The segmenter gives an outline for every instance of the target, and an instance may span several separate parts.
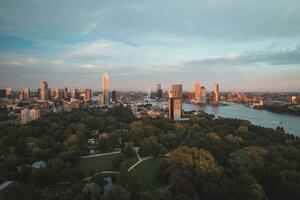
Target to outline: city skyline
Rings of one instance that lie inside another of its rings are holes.
[[[99,75],[107,71],[114,80],[110,85],[110,89],[126,91],[146,91],[149,85],[155,86],[156,83],[161,83],[164,90],[174,83],[180,83],[184,86],[184,90],[192,91],[196,80],[210,91],[213,91],[213,83],[218,82],[222,87],[222,91],[269,92],[299,92],[300,88],[300,31],[299,27],[300,11],[299,1],[291,0],[282,2],[266,0],[257,6],[256,2],[232,0],[224,2],[218,1],[201,1],[191,0],[187,2],[180,2],[166,1],[157,3],[152,1],[91,1],[87,2],[76,0],[71,2],[67,1],[46,1],[40,2],[29,0],[25,2],[13,1],[1,1],[0,6],[0,88],[10,87],[21,90],[24,88],[37,89],[41,80],[47,80],[51,88],[61,88],[65,86],[72,88],[99,90]]]

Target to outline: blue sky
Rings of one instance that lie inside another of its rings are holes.
[[[59,88],[67,86],[71,88],[91,88],[95,90],[101,90],[101,76],[106,70],[111,76],[111,88],[119,90],[146,90],[150,84],[154,89],[155,83],[161,83],[164,89],[168,89],[172,83],[182,83],[185,90],[192,90],[193,84],[197,81],[211,90],[214,82],[219,82],[221,91],[300,91],[300,2],[296,0],[243,0],[189,0],[185,1],[179,0],[112,0],[108,1],[94,0],[85,1],[73,0],[28,0],[24,1],[10,0],[0,0],[0,87],[12,87],[16,89],[21,89],[25,87],[37,88],[41,80],[47,80],[50,88]]]

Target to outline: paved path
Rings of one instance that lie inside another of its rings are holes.
[[[153,156],[145,157],[146,158],[141,158],[138,152],[139,151],[139,147],[135,147],[134,150],[135,148],[135,152],[138,159],[138,162],[137,162],[128,169],[128,173],[130,171],[138,165],[144,161],[149,159],[153,158]]]
[[[135,147],[134,149],[135,149],[136,156],[138,159],[138,161],[129,168],[128,171],[129,172],[141,163],[154,157],[152,156],[151,156],[143,158],[140,156],[138,152],[139,152],[139,147]],[[121,151],[117,151],[115,152],[106,153],[91,155],[87,156],[83,156],[80,158],[87,158],[103,156],[116,154],[121,153]],[[119,172],[113,171],[104,171],[100,172],[100,174],[119,174]],[[88,177],[82,180],[86,181],[90,179],[91,177],[92,176]],[[165,156],[169,156],[169,154],[165,154]]]
[[[113,171],[104,171],[100,172],[100,174],[119,174],[119,172]]]
[[[148,156],[150,157],[146,157],[141,159],[133,165],[128,169],[128,173],[130,171],[138,165],[143,162],[149,159],[153,158],[153,156]]]
[[[85,156],[80,157],[84,159],[85,158],[97,157],[109,155],[118,154],[122,152],[120,151],[114,151],[116,152],[103,153],[91,155]]]

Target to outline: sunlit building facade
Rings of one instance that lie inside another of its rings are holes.
[[[214,86],[213,96],[212,103],[214,104],[218,104],[219,102],[219,96],[220,98],[219,91],[219,87],[218,83],[215,83]]]
[[[48,85],[46,81],[42,81],[40,85],[40,101],[42,102],[46,102],[48,99],[49,94]]]
[[[197,103],[200,103],[201,101],[201,87],[199,82],[196,82],[194,85],[194,98]]]
[[[30,121],[35,120],[40,118],[41,113],[39,108],[35,108],[31,109],[26,108],[21,110],[21,124],[25,124],[29,122]]]
[[[104,104],[109,104],[109,76],[107,72],[106,71],[103,75],[103,81],[102,79],[103,83],[102,86],[103,86],[102,90],[103,92]]]
[[[173,120],[179,120],[181,119],[182,109],[182,85],[180,84],[174,84],[173,86],[172,84],[172,89],[169,95],[168,103],[169,111],[169,117]]]
[[[84,101],[86,102],[90,102],[92,99],[92,90],[90,89],[86,89],[84,93]]]

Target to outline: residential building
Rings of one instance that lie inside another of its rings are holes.
[[[39,108],[27,109],[29,108],[25,108],[21,110],[21,124],[25,124],[29,122],[30,121],[35,120],[40,118],[41,114],[40,110]]]

